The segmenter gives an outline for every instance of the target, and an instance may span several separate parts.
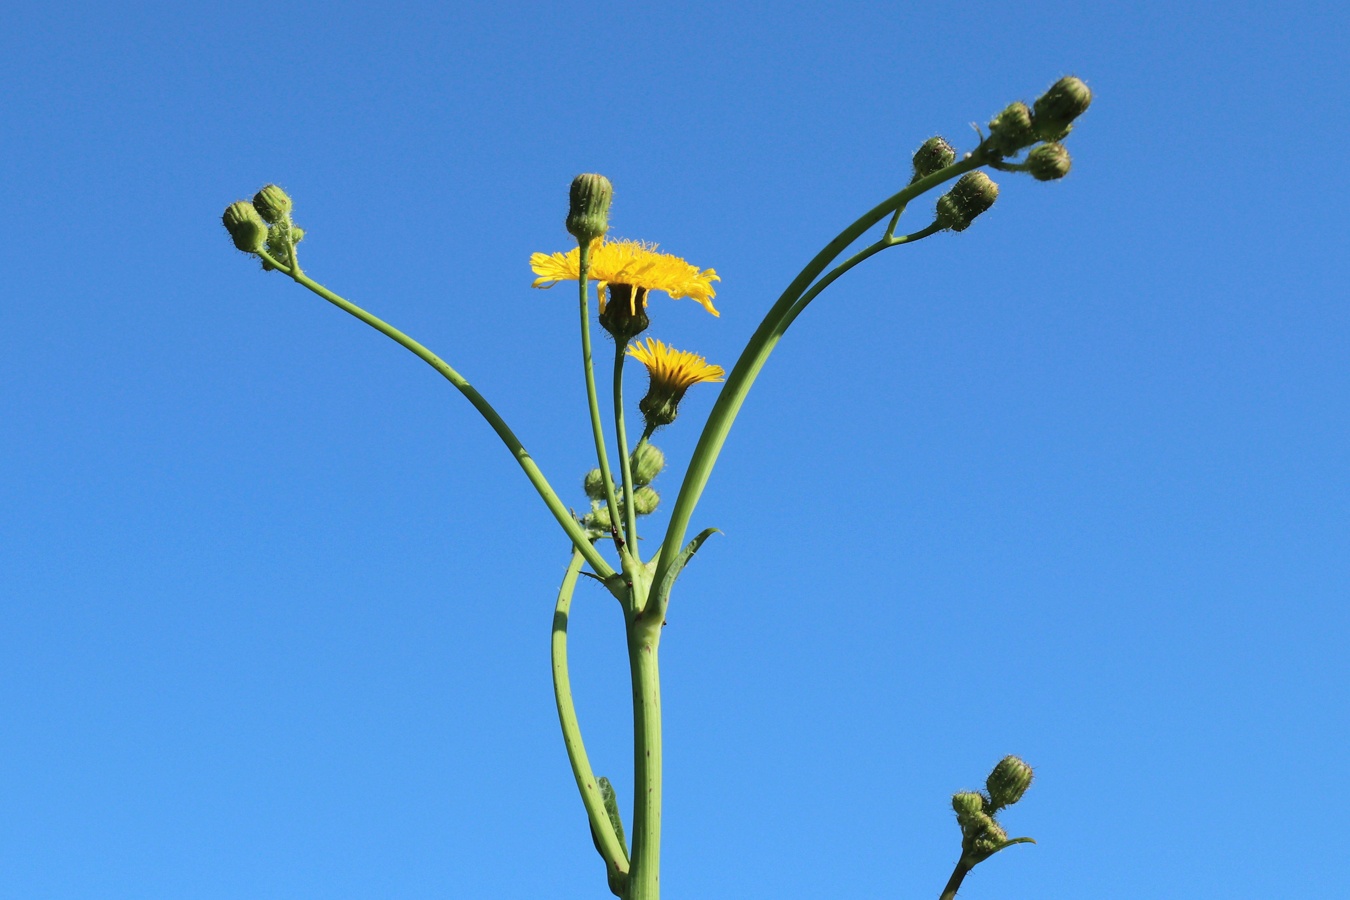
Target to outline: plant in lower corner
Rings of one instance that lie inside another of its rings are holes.
[[[607,237],[612,185],[603,175],[580,174],[571,185],[566,227],[577,245],[566,252],[535,253],[530,259],[536,289],[576,281],[585,416],[594,441],[595,465],[581,479],[587,506],[578,513],[562,500],[509,425],[461,373],[422,344],[309,277],[300,265],[297,248],[305,233],[292,220],[292,199],[274,184],[228,207],[222,219],[236,247],[404,346],[438,372],[469,401],[511,453],[573,549],[555,604],[552,640],[553,684],[564,744],[611,893],[626,900],[655,900],[659,895],[662,793],[661,697],[658,658],[666,612],[681,573],[715,528],[687,537],[697,505],[743,402],[773,350],[803,310],[842,275],[873,255],[943,233],[964,231],[994,204],[1000,190],[983,169],[1027,173],[1042,181],[1064,177],[1071,163],[1062,142],[1092,99],[1081,80],[1066,76],[1030,106],[1015,102],[993,118],[975,148],[961,156],[943,137],[929,138],[913,155],[909,182],[858,218],[813,257],[768,310],[729,373],[693,352],[674,349],[655,337],[638,338],[650,328],[649,299],[654,292],[693,300],[714,316],[717,274],[640,242]],[[567,633],[571,599],[581,575],[597,581],[616,599],[624,618],[632,686],[635,796],[627,829],[612,784],[591,769],[574,706],[568,670]],[[994,816],[1024,794],[1032,771],[1016,757],[1007,757],[991,773],[985,793],[961,792],[952,799],[962,834],[961,854],[942,898],[953,897],[968,872],[997,851],[1030,838],[1009,839]],[[661,541],[645,556],[640,550],[641,526],[661,503],[653,483],[665,466],[665,457],[652,441],[660,429],[676,425],[681,398],[696,384],[723,383],[677,491]],[[597,321],[613,340],[609,404],[601,403],[591,333]],[[625,391],[625,359],[636,359],[647,370],[647,389],[636,407],[643,426],[630,429]],[[913,231],[899,232],[901,219],[919,197],[954,181],[937,199],[930,218]],[[592,281],[597,309],[591,313]]]

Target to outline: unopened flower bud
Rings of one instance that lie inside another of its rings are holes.
[[[572,181],[569,194],[569,210],[566,220],[566,229],[582,244],[587,244],[605,234],[608,229],[608,218],[612,197],[612,184],[605,176],[597,174],[580,174]]]
[[[229,233],[235,246],[240,250],[249,253],[256,253],[264,248],[268,235],[268,227],[254,205],[246,201],[238,201],[228,206],[222,217],[222,222]]]
[[[1006,831],[996,822],[990,819],[988,823],[979,833],[970,836],[973,838],[971,845],[975,853],[987,858],[999,849],[1008,839]]]
[[[269,184],[260,190],[255,196],[253,202],[254,206],[265,221],[275,224],[283,221],[289,217],[293,207],[293,202],[283,189],[274,184]]]
[[[1009,755],[999,762],[988,777],[986,785],[990,798],[993,811],[1012,805],[1022,798],[1033,779],[1033,769],[1017,756]]]
[[[641,487],[650,484],[663,469],[665,465],[665,458],[663,452],[650,443],[644,442],[632,453],[630,460],[631,471],[633,482],[636,486]]]
[[[958,822],[963,828],[977,816],[984,814],[985,798],[978,792],[962,792],[954,795],[952,799],[952,804],[957,816]]]
[[[584,490],[588,498],[595,500],[602,500],[605,496],[603,477],[600,469],[596,468],[587,473],[583,482]]]
[[[937,206],[937,221],[943,227],[958,232],[967,229],[975,218],[987,210],[994,204],[999,192],[998,185],[982,172],[976,171],[965,174],[960,178],[950,191],[940,197]]]
[[[1067,175],[1071,167],[1071,158],[1064,146],[1058,143],[1046,143],[1035,148],[1028,155],[1026,163],[1028,172],[1038,180],[1045,181],[1060,179]]]
[[[1066,76],[1055,83],[1035,102],[1033,116],[1036,135],[1043,140],[1054,141],[1062,139],[1068,132],[1073,121],[1089,108],[1093,94],[1084,82],[1074,76]]]
[[[656,490],[649,486],[643,486],[634,491],[633,496],[634,508],[636,515],[641,516],[649,515],[654,512],[659,504],[660,498]]]
[[[999,152],[1005,156],[1012,156],[1035,141],[1031,108],[1019,101],[1011,104],[989,122],[990,132]]]
[[[586,518],[586,524],[591,527],[606,531],[611,530],[612,524],[608,508],[605,504],[594,503],[592,510]]]
[[[913,167],[914,173],[911,183],[934,173],[954,163],[956,158],[956,151],[942,136],[934,136],[925,141],[915,153],[913,157]]]

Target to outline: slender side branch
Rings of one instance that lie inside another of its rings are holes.
[[[592,359],[591,331],[588,306],[588,293],[589,243],[582,240],[579,246],[579,301],[581,320],[581,336],[586,390],[593,438],[602,479],[616,549],[622,557],[625,542],[620,511],[616,499],[615,487],[605,445]],[[630,534],[627,539],[633,540]]]
[[[423,345],[386,322],[331,291],[302,273],[292,271],[263,251],[258,255],[314,293],[405,347],[433,368],[462,393],[493,429],[513,455],[549,510],[577,549],[600,577],[607,580],[616,573],[589,541],[581,527],[561,502],[543,474],[515,434],[497,412],[463,376]]]
[[[567,634],[571,602],[583,560],[581,554],[574,549],[571,561],[561,586],[555,609],[552,634],[552,663],[554,694],[565,745],[571,766],[590,824],[610,872],[625,875],[629,869],[627,850],[617,836],[607,812],[584,746],[572,697],[567,655]]]
[[[672,511],[654,581],[659,585],[683,546],[690,519],[746,395],[787,327],[801,310],[795,307],[813,281],[846,249],[873,226],[931,188],[983,165],[987,155],[982,146],[964,159],[912,183],[859,218],[825,246],[794,279],[765,316],[736,363],[717,399],[701,434]],[[667,597],[657,597],[657,603],[649,604],[652,617],[664,615]]]
[[[622,382],[625,356],[625,346],[616,340],[613,382],[613,398],[617,445],[621,461],[621,471],[623,483],[623,504],[625,532],[632,545],[632,555],[635,560],[642,558],[637,546],[638,536],[630,451],[628,446],[624,413]]]

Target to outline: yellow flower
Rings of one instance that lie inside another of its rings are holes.
[[[707,363],[705,358],[692,352],[675,350],[659,340],[648,338],[645,344],[637,342],[627,348],[626,354],[642,363],[648,370],[650,378],[649,391],[638,406],[649,424],[653,428],[672,423],[676,417],[677,407],[687,388],[700,382],[723,382],[725,373],[722,367]]]
[[[629,240],[605,241],[602,237],[591,244],[588,278],[597,281],[602,314],[605,308],[607,289],[625,287],[629,290],[614,292],[617,299],[626,299],[630,306],[630,315],[638,315],[638,300],[645,306],[647,291],[663,291],[674,299],[693,298],[714,316],[720,315],[711,302],[715,294],[711,282],[721,280],[713,269],[700,270],[679,257],[656,252],[656,246]],[[538,277],[532,287],[547,288],[562,280],[578,280],[580,276],[579,248],[566,253],[534,253],[530,260],[531,268]]]

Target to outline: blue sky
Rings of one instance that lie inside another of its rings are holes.
[[[156,4],[11,6],[0,39],[0,146],[8,214],[0,264],[0,898],[607,897],[563,751],[549,689],[548,630],[567,545],[493,435],[446,383],[396,346],[233,250],[218,223],[222,208],[274,180],[295,196],[309,274],[424,340],[494,400],[570,503],[590,464],[571,294],[530,290],[529,253],[566,249],[565,186],[577,171],[606,172],[616,185],[613,234],[647,240],[721,274],[716,321],[691,302],[653,298],[653,335],[729,366],[774,297],[822,243],[906,180],[911,151],[934,132],[968,150],[976,123],[1071,72],[1091,83],[1097,101],[1069,140],[1075,170],[1054,185],[1002,174],[1000,201],[968,231],[889,251],[844,277],[794,326],[754,389],[693,524],[721,528],[680,582],[662,644],[667,792],[662,880],[668,897],[936,897],[959,850],[947,799],[1012,752],[1036,765],[1039,779],[1005,824],[1036,838],[975,870],[963,898],[1331,896],[1343,879],[1334,834],[1350,724],[1350,352],[1341,150],[1347,143],[1347,14],[1329,3],[1191,5],[593,4]],[[573,676],[592,761],[631,800],[627,673],[618,608],[583,584],[572,622]],[[682,467],[715,393],[696,387],[658,443]]]

